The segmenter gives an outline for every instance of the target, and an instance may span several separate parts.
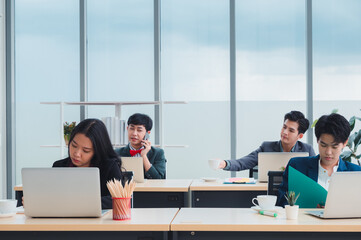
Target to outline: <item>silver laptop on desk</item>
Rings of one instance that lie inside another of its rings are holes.
[[[99,170],[98,168],[78,168],[75,167],[71,168],[22,168],[22,175],[24,202],[24,212],[26,216],[33,217],[99,217],[102,215]]]
[[[324,210],[307,211],[306,213],[322,218],[361,218],[361,206],[360,202],[361,196],[361,191],[359,188],[361,184],[361,172],[337,172],[332,175],[330,182]]]
[[[282,167],[286,167],[286,166],[291,158],[296,157],[305,157],[309,156],[309,152],[262,152],[258,153],[258,181],[261,182],[268,182],[268,172],[271,171],[282,171]]]
[[[141,157],[121,157],[122,165],[122,171],[133,171],[133,180],[138,183],[142,183],[145,181],[144,176],[144,171],[143,158]]]

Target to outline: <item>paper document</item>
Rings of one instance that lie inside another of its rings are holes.
[[[256,182],[257,181],[253,178],[244,178],[240,177],[238,178],[226,178],[224,182],[224,184],[255,184]]]
[[[327,194],[327,190],[320,185],[316,182],[307,176],[290,166],[289,169],[289,177],[288,191],[293,191],[296,193],[296,197],[300,192],[300,195],[296,203],[301,208],[316,208],[318,203],[319,204],[324,206],[326,201]]]
[[[16,213],[24,213],[24,209],[23,206],[20,206],[16,208]]]

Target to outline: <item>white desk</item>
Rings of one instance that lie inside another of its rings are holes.
[[[138,207],[156,207],[160,208],[163,207],[170,208],[176,207],[180,208],[183,207],[187,207],[190,205],[189,200],[189,187],[192,181],[193,180],[187,179],[167,179],[163,180],[157,179],[149,179],[142,183],[138,183],[134,191],[133,206],[137,208]]]
[[[142,183],[137,184],[134,192],[133,205],[136,208],[170,208],[193,207],[251,207],[252,205],[251,200],[258,195],[267,194],[267,183],[245,184],[224,184],[222,179],[216,182],[208,182],[198,179],[194,180],[188,179],[149,179]],[[16,194],[16,199],[18,199],[18,204],[21,204],[22,190],[22,186],[20,185],[14,187]]]
[[[324,237],[331,239],[344,238],[348,238],[361,239],[361,219],[340,219],[324,220],[304,214],[304,209],[300,210],[299,216],[298,220],[287,220],[283,208],[277,218],[266,216],[262,216],[252,209],[232,208],[182,208],[179,212],[171,224],[171,231],[174,231],[174,239],[184,239],[192,236],[196,239],[238,239],[242,238],[247,239],[271,239],[289,239],[297,237],[300,239],[318,239]]]
[[[214,182],[206,182],[202,180],[194,180],[190,186],[190,189],[192,197],[192,207],[249,207],[253,206],[251,200],[258,195],[262,195],[267,194],[267,190],[268,186],[267,183],[243,184],[223,184],[223,179],[219,179],[218,181]]]
[[[192,182],[192,179],[152,179],[148,179],[143,183],[137,183],[134,192],[133,203],[133,207],[138,208],[177,208],[186,207],[190,205],[189,194],[189,187]],[[14,186],[15,193],[18,200],[18,205],[21,206],[22,190],[23,190],[22,185]]]
[[[16,216],[8,218],[0,218],[0,239],[18,238],[31,239],[69,239],[103,239],[107,237],[113,237],[107,239],[118,239],[122,237],[126,239],[129,237],[150,237],[167,239],[170,228],[170,223],[179,210],[176,208],[163,208],[153,209],[149,208],[143,209],[140,208],[136,209],[132,209],[132,215],[131,220],[121,221],[116,221],[112,220],[112,211],[108,212],[101,218],[29,218],[22,214],[16,214]]]
[[[189,190],[189,186],[191,185],[192,181],[191,179],[149,179],[142,183],[137,183],[136,185],[135,192],[188,192]]]

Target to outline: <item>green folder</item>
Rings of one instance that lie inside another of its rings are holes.
[[[296,194],[301,193],[296,203],[301,208],[316,208],[317,204],[324,205],[326,200],[327,195],[327,191],[320,185],[312,179],[290,166],[289,167],[289,191],[294,191]]]

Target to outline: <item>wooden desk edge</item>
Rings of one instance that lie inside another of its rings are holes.
[[[136,192],[187,192],[189,191],[189,187],[178,187],[180,188],[174,187],[151,187],[153,188],[145,187],[135,187],[137,188],[133,191]]]
[[[16,224],[17,225],[11,224],[0,225],[0,231],[170,231],[170,224],[141,224],[137,225],[123,224],[125,225],[117,224],[82,224],[78,225],[64,224],[26,224],[22,225]]]
[[[205,224],[193,223],[185,224],[175,223],[171,222],[171,231],[214,231],[225,232],[229,231],[244,232],[302,232],[361,232],[361,226],[359,225],[310,225],[296,225],[292,224],[274,225],[264,225],[260,224],[246,225],[241,225],[211,224]]]
[[[190,186],[190,190],[193,191],[266,191],[268,190],[268,186],[257,186],[241,185],[223,184],[225,185],[215,186]]]

